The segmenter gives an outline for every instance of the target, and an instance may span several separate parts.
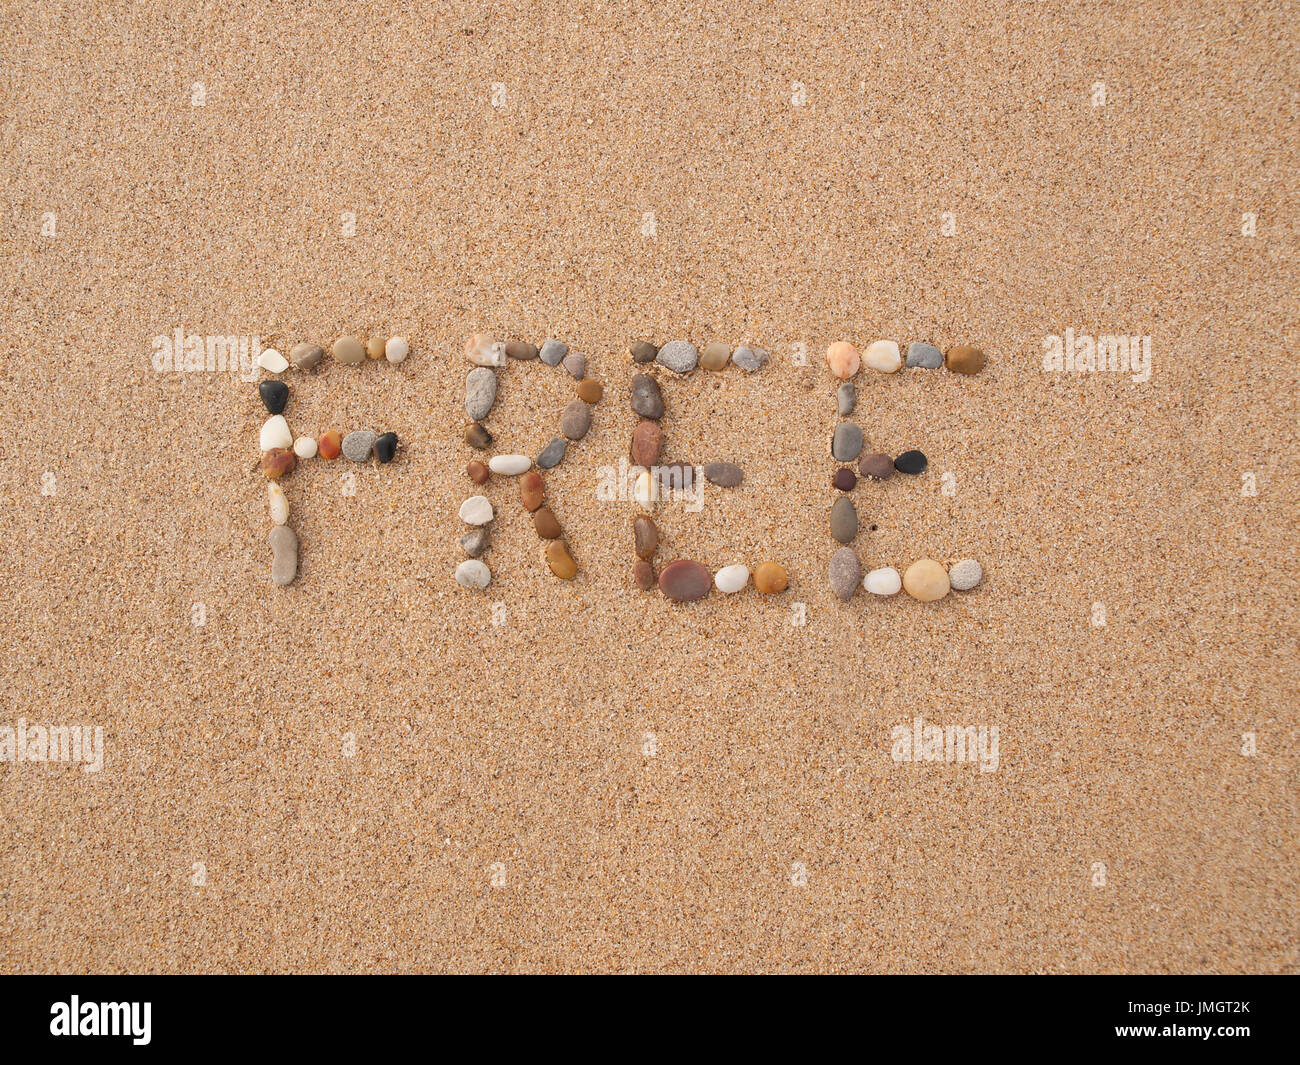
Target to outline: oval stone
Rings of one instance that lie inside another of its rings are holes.
[[[378,434],[371,430],[364,429],[350,432],[343,438],[342,445],[343,455],[350,460],[356,462],[367,462],[371,456]]]
[[[633,567],[633,581],[640,591],[647,591],[655,586],[655,575],[652,564],[647,561],[642,560],[635,563]]]
[[[489,468],[491,472],[508,476],[514,476],[522,474],[528,471],[533,463],[525,454],[510,454],[493,456],[489,462]]]
[[[647,341],[641,340],[632,343],[629,348],[630,354],[634,362],[639,364],[648,363],[654,361],[658,352],[658,347]]]
[[[544,499],[544,481],[540,474],[531,472],[524,475],[520,482],[520,500],[527,511],[534,512],[540,507]]]
[[[832,537],[842,544],[848,544],[856,537],[858,529],[858,520],[856,510],[852,501],[848,496],[840,496],[832,506],[830,516],[830,529]]]
[[[891,478],[895,471],[893,460],[889,456],[879,453],[865,455],[860,461],[858,467],[859,473],[864,477],[879,480]]]
[[[666,566],[660,571],[658,583],[660,589],[667,598],[677,602],[692,601],[703,597],[709,593],[713,583],[712,576],[707,568],[697,562],[680,558]]]
[[[856,486],[857,478],[851,468],[845,467],[840,467],[833,476],[832,483],[834,488],[841,491],[850,491]]]
[[[557,539],[548,544],[545,553],[547,563],[553,574],[564,580],[572,580],[576,575],[578,568],[569,551],[564,541]]]
[[[461,520],[467,524],[475,526],[487,525],[493,518],[494,512],[491,503],[485,496],[478,495],[469,498],[463,502],[458,512]]]
[[[986,364],[986,355],[981,349],[971,346],[960,345],[949,348],[947,354],[947,367],[950,372],[972,375],[978,373]]]
[[[455,573],[455,579],[462,586],[472,590],[481,590],[487,587],[490,582],[491,575],[487,565],[480,560],[471,558],[463,561],[457,566]]]
[[[563,535],[561,527],[557,519],[549,507],[543,505],[533,513],[533,519],[535,530],[540,538],[547,540],[557,540]]]
[[[380,463],[387,463],[392,461],[395,456],[399,441],[397,434],[392,432],[387,432],[377,438],[374,445],[374,455]]]
[[[964,591],[972,589],[978,585],[982,578],[982,568],[979,562],[971,559],[965,559],[954,564],[949,571],[949,578],[952,589],[959,591]]]
[[[352,336],[342,336],[333,344],[332,353],[336,361],[348,365],[360,365],[365,359],[365,351],[359,340]]]
[[[661,365],[678,374],[687,374],[695,368],[699,360],[699,354],[694,345],[687,341],[679,340],[674,340],[663,346],[659,351],[655,360]],[[662,584],[662,573],[660,579]]]
[[[860,366],[860,356],[855,346],[845,341],[839,341],[830,345],[826,354],[827,364],[832,374],[837,378],[844,380],[852,378],[857,372]]]
[[[939,349],[931,344],[920,342],[913,342],[908,345],[906,357],[906,366],[910,368],[922,368],[935,369],[943,365],[943,357]]]
[[[895,468],[900,472],[911,475],[918,475],[924,472],[928,465],[928,461],[925,455],[919,450],[910,450],[900,455],[894,462]]]
[[[603,398],[603,386],[597,381],[593,379],[587,379],[578,383],[576,387],[576,395],[584,402],[590,404],[597,404]]]
[[[536,461],[537,466],[543,469],[551,469],[558,465],[563,458],[567,447],[567,442],[563,436],[554,436],[539,454]]]
[[[539,359],[548,366],[558,366],[568,353],[568,345],[554,338],[545,340],[539,352]]]
[[[646,516],[639,516],[633,521],[634,544],[635,553],[639,559],[645,560],[650,558],[656,551],[659,543],[659,535],[657,527],[652,519]]]
[[[733,594],[745,588],[748,583],[750,574],[748,568],[741,563],[722,567],[715,576],[715,585],[719,591],[725,594]]]
[[[289,357],[290,361],[295,368],[304,371],[313,369],[321,363],[324,353],[320,346],[306,342],[300,342],[291,349]]]
[[[896,594],[902,588],[902,581],[898,571],[891,567],[882,567],[869,572],[864,579],[864,589],[873,594],[883,596],[890,596]]]
[[[837,391],[837,406],[838,414],[842,417],[846,417],[852,414],[855,409],[857,400],[855,383],[851,381],[846,381],[840,385]]]
[[[931,559],[921,559],[908,568],[903,577],[903,588],[914,598],[922,602],[932,602],[941,599],[948,594],[950,587],[948,573],[940,563]]]
[[[785,569],[780,564],[768,561],[761,564],[754,573],[754,581],[757,591],[763,594],[774,594],[784,591],[788,585],[788,577]]]
[[[504,352],[508,358],[524,361],[538,359],[539,349],[534,345],[525,341],[517,340],[511,340],[505,344]]]
[[[591,408],[580,399],[575,399],[566,406],[561,418],[561,432],[568,440],[575,441],[581,440],[589,430],[592,418]]]
[[[657,420],[663,416],[664,406],[661,390],[656,380],[648,375],[639,374],[634,376],[631,385],[631,406],[634,412],[644,417]]]
[[[903,366],[898,343],[893,341],[879,340],[869,345],[863,355],[863,363],[871,369],[885,373],[895,373]]]
[[[742,483],[744,476],[743,470],[738,466],[729,462],[713,462],[704,465],[704,475],[707,480],[721,487],[735,487]]]
[[[269,542],[273,552],[272,571],[272,582],[278,586],[285,586],[291,583],[296,576],[298,561],[298,539],[293,530],[286,525],[277,525],[269,535]]]
[[[658,422],[651,420],[642,420],[635,429],[631,444],[631,456],[636,465],[647,467],[655,466],[658,461],[662,446],[663,434]]]
[[[862,450],[863,442],[863,433],[861,427],[854,423],[848,422],[842,422],[835,430],[832,442],[832,455],[837,461],[846,462],[856,459]]]
[[[718,341],[707,344],[699,359],[699,365],[705,369],[715,371],[725,368],[730,358],[730,348],[728,344]]]
[[[481,485],[487,482],[489,478],[489,472],[488,467],[478,460],[472,460],[467,464],[466,473],[475,484]]]
[[[830,586],[834,594],[843,601],[852,597],[862,578],[861,568],[858,558],[852,549],[844,547],[836,551],[830,561],[828,572]]]
[[[465,410],[470,419],[477,421],[486,417],[494,404],[497,392],[497,378],[495,373],[490,367],[477,367],[466,376],[466,391]]]

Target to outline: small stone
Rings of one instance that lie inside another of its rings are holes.
[[[278,350],[272,348],[261,351],[256,361],[258,366],[272,373],[281,373],[289,367],[289,363]]]
[[[678,374],[686,374],[694,370],[699,360],[697,349],[690,342],[679,340],[674,340],[663,346],[657,353],[656,360],[659,364]]]
[[[552,540],[562,538],[562,529],[552,510],[547,506],[542,506],[533,513],[533,521],[536,533],[541,539]]]
[[[518,340],[513,340],[506,343],[504,349],[507,357],[522,361],[528,361],[538,359],[539,349],[530,343]]]
[[[633,567],[633,580],[638,589],[642,591],[647,591],[654,587],[656,579],[652,563],[642,560],[635,563]]]
[[[479,450],[483,450],[489,447],[494,439],[482,424],[475,423],[467,427],[464,437],[465,442],[470,446]]]
[[[460,562],[455,571],[455,579],[461,586],[471,590],[481,590],[487,587],[491,579],[491,574],[487,565],[480,560],[473,558]]]
[[[866,576],[863,583],[866,591],[873,594],[883,596],[890,596],[896,594],[902,587],[902,580],[897,570],[891,567],[885,567],[872,570]]]
[[[492,408],[495,401],[497,390],[497,378],[493,369],[486,367],[479,367],[469,372],[466,378],[466,392],[465,409],[469,418],[475,421],[485,418]]]
[[[986,357],[984,352],[976,347],[961,345],[948,348],[947,356],[947,367],[950,372],[972,375],[977,373],[986,365]]]
[[[742,483],[744,476],[743,470],[738,466],[729,462],[718,461],[705,464],[703,470],[705,478],[710,482],[721,487],[736,487]]]
[[[490,547],[490,536],[488,530],[484,527],[479,527],[468,532],[461,537],[459,542],[466,555],[471,558],[478,558]]]
[[[949,569],[949,579],[952,589],[959,591],[966,591],[975,588],[982,579],[982,568],[979,562],[971,559],[966,559],[958,562]]]
[[[318,451],[318,442],[313,438],[306,436],[300,436],[294,440],[293,449],[295,455],[302,459],[309,459],[315,457]]]
[[[643,470],[634,479],[632,492],[634,501],[644,509],[652,509],[659,499],[660,489],[660,480],[648,470]]]
[[[547,365],[553,367],[560,364],[568,352],[568,345],[556,339],[547,339],[543,344],[539,353],[540,360]]]
[[[659,535],[657,527],[653,520],[646,516],[638,516],[633,520],[634,551],[639,559],[649,559],[656,552],[659,542]]]
[[[489,468],[479,460],[472,460],[467,464],[466,473],[475,484],[481,485],[487,482],[489,478]]]
[[[283,525],[287,522],[289,515],[289,506],[287,498],[282,488],[277,484],[273,482],[268,484],[268,497],[270,516],[274,525]]]
[[[520,483],[520,500],[527,511],[534,512],[540,507],[544,499],[545,486],[544,479],[537,472],[529,472],[522,477]]]
[[[857,397],[855,384],[851,381],[846,381],[837,388],[837,406],[838,414],[842,417],[846,417],[852,414],[856,406]]]
[[[911,367],[932,369],[941,367],[944,361],[942,354],[938,348],[928,343],[914,342],[908,344],[906,358],[906,367]]]
[[[722,342],[715,341],[708,344],[699,358],[699,365],[705,369],[712,371],[723,370],[727,365],[731,355],[730,346]]]
[[[634,363],[642,364],[654,361],[658,353],[658,348],[653,344],[647,341],[641,340],[631,344],[629,350]]]
[[[879,340],[869,345],[863,356],[863,362],[868,368],[884,373],[895,373],[903,366],[898,343],[893,341]]]
[[[861,427],[855,423],[844,422],[839,424],[834,432],[831,449],[833,458],[842,462],[848,462],[857,459],[863,446],[864,439]]]
[[[833,376],[840,379],[845,380],[852,378],[858,371],[860,367],[860,356],[855,346],[845,340],[831,344],[827,351],[826,357],[828,366]]]
[[[409,345],[406,339],[401,337],[393,337],[388,340],[385,346],[384,353],[387,361],[393,365],[402,363],[407,357],[409,353]]]
[[[634,412],[646,418],[657,420],[661,418],[664,412],[664,403],[660,388],[656,380],[652,377],[643,374],[634,376],[631,383],[631,406]]]
[[[345,457],[354,462],[366,462],[371,456],[378,434],[369,429],[353,431],[347,434],[342,440],[342,451]]]
[[[542,450],[535,461],[537,466],[544,469],[548,469],[556,467],[564,456],[567,446],[567,441],[561,436],[555,436]]]
[[[895,471],[893,460],[887,455],[879,453],[865,455],[860,461],[858,467],[859,474],[864,477],[877,480],[884,480],[892,477]]]
[[[479,495],[468,498],[464,501],[459,509],[459,517],[465,523],[474,526],[482,526],[488,524],[494,518],[494,513],[491,503],[485,496]]]
[[[571,352],[565,356],[562,362],[563,369],[575,380],[580,380],[584,379],[586,371],[586,360],[585,356],[580,354]]]
[[[663,433],[657,421],[642,419],[634,431],[631,443],[631,457],[638,466],[650,467],[657,464],[662,449]]]
[[[736,347],[731,356],[732,362],[743,371],[750,373],[759,371],[769,360],[769,353],[762,349],[746,344],[741,344]]]
[[[785,590],[788,585],[788,576],[784,567],[777,563],[769,561],[761,564],[754,573],[754,581],[756,590],[763,594],[776,594]]]
[[[532,467],[532,461],[528,456],[521,454],[494,455],[489,461],[489,469],[493,473],[509,476],[516,476],[526,472]]]
[[[745,588],[748,583],[750,574],[748,568],[742,564],[732,564],[719,569],[714,578],[715,585],[719,591],[725,594],[733,594]]]
[[[587,379],[578,383],[576,390],[578,397],[587,404],[596,404],[603,398],[603,387],[598,381]]]
[[[928,465],[928,461],[925,455],[919,450],[909,450],[898,456],[894,462],[894,467],[900,472],[912,475],[918,475],[925,471]]]
[[[258,389],[261,400],[269,413],[275,415],[281,414],[285,408],[290,394],[288,386],[281,381],[275,380],[268,380],[260,383]]]
[[[660,572],[658,582],[659,588],[668,599],[678,602],[684,602],[699,599],[707,595],[713,584],[712,576],[706,567],[697,562],[684,559],[679,559],[665,566]]]
[[[268,540],[273,552],[273,557],[271,574],[273,583],[279,586],[288,586],[296,576],[298,561],[298,538],[292,529],[285,525],[277,525],[269,534]]]
[[[688,491],[694,486],[696,475],[696,469],[692,464],[681,462],[662,464],[658,466],[660,488],[662,492],[681,492]]]
[[[262,460],[262,469],[265,476],[269,479],[275,480],[287,475],[295,469],[298,461],[296,456],[291,450],[283,449],[275,449],[264,452]]]
[[[301,371],[306,371],[316,368],[322,362],[324,355],[323,349],[318,345],[307,342],[300,342],[291,349],[289,357],[290,361],[295,368]]]
[[[377,438],[374,445],[374,455],[380,463],[387,463],[392,461],[395,456],[399,441],[397,434],[393,432],[386,432]]]
[[[282,414],[275,414],[266,421],[260,431],[260,447],[262,451],[268,451],[274,449],[287,449],[292,447],[293,437],[289,426]]]
[[[505,344],[486,334],[478,333],[470,336],[467,341],[465,350],[466,358],[472,363],[481,367],[502,367],[505,363]]]
[[[341,438],[339,432],[332,430],[328,430],[321,435],[318,441],[318,451],[321,456],[328,460],[336,459],[341,453]]]
[[[930,559],[922,559],[910,566],[903,577],[903,586],[910,596],[922,602],[937,601],[947,595],[950,589],[948,573],[940,563]]]
[[[369,360],[376,361],[384,357],[387,340],[385,337],[370,337],[366,344],[366,355]]]
[[[571,441],[579,441],[586,435],[590,427],[592,418],[591,408],[581,400],[575,399],[565,407],[561,419],[561,431],[564,437]]]
[[[834,594],[842,600],[851,599],[862,577],[861,568],[858,558],[851,548],[843,547],[835,552],[830,561],[828,572],[830,586]]]
[[[352,336],[346,335],[337,339],[332,348],[332,355],[336,361],[346,365],[359,365],[365,360],[365,351],[359,340]]]
[[[570,554],[565,541],[557,539],[548,544],[545,553],[546,562],[554,575],[564,580],[571,580],[577,575],[577,566]]]
[[[856,486],[857,478],[850,467],[842,467],[835,472],[832,481],[833,488],[838,490],[847,492],[852,490]]]
[[[847,496],[840,496],[832,506],[830,516],[830,531],[833,538],[841,544],[850,544],[856,536],[858,528],[858,520],[856,510],[851,499]]]

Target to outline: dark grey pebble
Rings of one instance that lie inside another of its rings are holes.
[[[847,381],[840,385],[837,391],[837,402],[838,414],[842,417],[847,417],[854,412],[856,405],[856,385],[851,381]]]
[[[647,341],[642,340],[633,343],[630,347],[630,353],[635,363],[646,363],[654,361],[658,352],[658,348],[653,344]]]
[[[259,393],[261,400],[268,411],[273,415],[282,413],[286,406],[290,393],[288,386],[278,380],[268,380],[260,383],[259,388]]]
[[[547,469],[553,468],[558,465],[564,456],[567,445],[566,439],[562,436],[555,436],[542,450],[535,461],[538,468]]]
[[[547,339],[543,344],[539,353],[540,360],[547,365],[552,366],[559,365],[569,351],[567,345],[557,339]]]
[[[713,462],[704,465],[704,476],[710,482],[722,487],[735,487],[742,483],[744,475],[743,470],[738,466],[729,462]]]
[[[657,381],[648,375],[635,375],[631,383],[631,406],[636,413],[644,417],[656,420],[662,417],[664,410],[663,397]]]
[[[398,444],[398,435],[393,432],[386,432],[377,438],[374,445],[374,453],[379,462],[388,463],[394,458]]]
[[[919,450],[910,450],[898,456],[893,464],[898,471],[906,474],[919,475],[928,467],[928,461],[925,455]]]
[[[488,531],[486,527],[479,527],[472,530],[461,537],[459,543],[469,558],[479,558],[487,549],[490,542]]]
[[[832,443],[832,454],[835,459],[842,462],[847,462],[856,459],[860,453],[863,445],[863,433],[861,427],[854,423],[845,422],[836,427]]]

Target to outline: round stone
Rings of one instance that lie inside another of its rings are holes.
[[[479,559],[472,558],[462,561],[455,570],[455,580],[463,587],[473,590],[481,590],[487,587],[491,579],[491,574],[487,565]]]
[[[545,364],[552,367],[560,364],[568,352],[568,345],[556,339],[547,339],[543,344],[539,352],[539,358]]]
[[[731,356],[732,362],[743,371],[750,373],[759,371],[769,360],[769,353],[762,349],[746,344],[741,344],[736,347]]]
[[[931,559],[921,559],[908,568],[903,577],[903,586],[910,596],[922,602],[937,601],[947,595],[950,589],[950,583],[948,573],[941,564]]]
[[[592,379],[587,379],[578,383],[576,390],[578,397],[584,402],[590,404],[597,404],[603,398],[603,387],[599,382]]]
[[[919,450],[909,450],[898,456],[894,463],[895,468],[900,472],[912,475],[918,475],[924,472],[928,465],[928,461],[925,455]]]
[[[832,375],[839,379],[846,380],[851,378],[857,373],[860,366],[860,356],[855,346],[845,341],[839,341],[830,345],[826,354],[827,363]]]
[[[763,594],[775,594],[784,591],[788,585],[788,576],[784,567],[777,563],[769,561],[761,564],[754,573],[754,581],[756,590]]]
[[[966,559],[958,562],[951,567],[948,574],[951,587],[958,591],[966,591],[975,588],[983,578],[982,568],[978,560]]]
[[[481,485],[487,482],[489,478],[489,471],[487,466],[480,461],[476,460],[472,460],[467,464],[466,473],[475,484]]]
[[[830,531],[833,538],[841,544],[849,544],[856,537],[858,529],[858,520],[856,510],[851,499],[845,495],[838,498],[832,506],[830,514]]]
[[[834,488],[841,491],[850,491],[856,486],[857,478],[851,468],[843,467],[836,471],[833,477],[832,482]]]
[[[977,374],[986,365],[986,357],[984,352],[976,347],[961,345],[948,348],[946,360],[948,371],[969,375]]]
[[[857,588],[862,576],[860,563],[854,551],[847,547],[842,547],[833,554],[829,566],[828,573],[831,590],[840,599],[847,600],[852,597]]]
[[[366,355],[369,360],[378,360],[384,357],[387,338],[376,336],[368,339],[366,346]]]
[[[516,476],[526,472],[532,467],[532,461],[528,456],[521,454],[495,455],[489,461],[489,469],[493,473],[509,476]]]
[[[307,342],[300,342],[291,349],[289,357],[290,361],[295,368],[301,371],[311,370],[319,366],[324,356],[323,349],[318,345]]]
[[[748,583],[750,574],[748,568],[742,564],[732,564],[719,569],[714,578],[715,585],[719,591],[725,594],[733,594],[745,588]]]
[[[657,527],[653,520],[646,516],[637,516],[633,522],[634,546],[635,553],[639,559],[648,559],[656,552],[659,542],[659,535]]]
[[[313,438],[306,436],[300,436],[294,440],[293,447],[294,452],[300,459],[309,459],[315,457],[318,451],[318,442]]]
[[[264,453],[261,465],[263,473],[268,479],[275,480],[287,475],[295,469],[298,461],[296,456],[291,450],[283,449],[272,449]]]
[[[851,381],[846,381],[837,388],[837,406],[838,414],[842,417],[847,417],[852,414],[855,409],[857,400],[855,383]]]
[[[533,521],[536,533],[541,538],[547,540],[555,540],[563,537],[562,529],[552,510],[546,506],[542,506],[533,513]]]
[[[482,526],[487,524],[493,519],[494,513],[491,503],[485,496],[478,495],[466,499],[459,508],[459,517],[465,523],[474,526]]]
[[[346,335],[337,339],[332,348],[332,354],[335,360],[346,365],[360,365],[365,359],[365,351],[359,340],[352,336]]]
[[[521,502],[527,511],[534,512],[540,507],[544,499],[545,487],[544,480],[539,473],[531,472],[524,475],[520,481],[520,496]]]
[[[860,426],[851,422],[842,422],[836,428],[833,436],[831,449],[833,458],[842,462],[848,462],[858,458],[863,446],[864,439],[862,430]]]
[[[899,346],[895,341],[878,340],[868,346],[863,356],[863,362],[869,368],[876,371],[886,373],[895,373],[903,366]]]
[[[563,458],[567,447],[567,441],[561,436],[554,436],[539,454],[536,461],[537,466],[544,469],[551,469],[558,465]]]
[[[906,366],[910,368],[923,368],[932,369],[941,367],[944,361],[942,354],[938,348],[928,343],[913,342],[908,345],[906,357]]]
[[[384,353],[388,362],[394,365],[399,364],[405,360],[409,353],[409,345],[406,339],[401,337],[393,337],[386,342]]]
[[[289,426],[282,414],[275,414],[265,422],[260,432],[260,447],[262,451],[291,448],[293,443],[293,437]]]
[[[289,506],[287,498],[282,488],[274,482],[270,482],[268,486],[268,501],[271,520],[276,525],[285,525],[289,516]]]
[[[721,487],[736,487],[742,483],[744,476],[743,470],[733,463],[719,461],[705,464],[703,470],[705,478],[710,482]]]
[[[664,567],[659,574],[658,584],[660,589],[668,599],[678,602],[685,602],[699,599],[707,595],[713,584],[712,576],[706,567],[697,562],[680,558]]]
[[[386,432],[377,438],[374,445],[374,454],[380,463],[387,463],[392,461],[395,456],[399,441],[397,434],[393,432]]]
[[[631,443],[631,457],[637,465],[647,467],[656,465],[660,456],[663,438],[662,430],[656,421],[645,419],[640,421],[634,431]]]
[[[460,545],[469,558],[478,558],[490,547],[490,535],[486,528],[480,527],[471,530],[462,536],[459,541]]]
[[[653,344],[647,341],[639,340],[631,344],[629,350],[634,363],[642,364],[654,361],[659,349]]]
[[[318,453],[324,458],[328,460],[336,459],[341,453],[341,436],[336,430],[329,430],[321,434],[318,440]]]
[[[580,380],[584,379],[586,371],[586,357],[580,354],[571,352],[565,356],[562,362],[563,368],[576,380]]]
[[[902,580],[897,570],[891,567],[885,567],[871,570],[864,579],[864,589],[873,594],[883,596],[890,596],[896,594],[902,587]]]
[[[270,531],[268,540],[273,552],[272,570],[271,574],[273,583],[279,586],[286,586],[292,582],[296,576],[298,561],[298,538],[292,529],[285,525],[278,525]]]
[[[631,406],[634,412],[646,418],[657,420],[664,414],[664,404],[661,391],[656,380],[648,375],[640,374],[633,377],[631,384]]]
[[[860,461],[858,467],[859,474],[864,477],[877,480],[883,480],[892,477],[895,471],[893,460],[889,456],[879,453],[865,455]]]
[[[699,365],[705,369],[712,371],[716,371],[724,369],[728,363],[730,356],[730,347],[726,343],[715,341],[708,344],[699,358]]]
[[[289,363],[278,350],[272,348],[261,351],[256,361],[258,366],[272,373],[282,373],[289,367]]]
[[[633,567],[633,580],[637,588],[643,591],[648,591],[655,585],[656,579],[653,567],[650,562],[642,560],[635,563]]]
[[[282,414],[290,395],[289,387],[281,381],[275,380],[268,380],[260,383],[258,389],[260,398],[268,412],[274,415]]]
[[[482,424],[475,423],[468,426],[464,435],[465,442],[470,446],[479,450],[483,450],[489,447],[494,439]]]
[[[371,430],[365,429],[351,432],[344,437],[342,443],[342,451],[344,456],[350,460],[358,463],[367,461],[371,456],[378,434]]]
[[[578,568],[569,551],[564,541],[558,539],[549,543],[545,551],[545,559],[553,574],[563,580],[572,580],[576,576]]]
[[[475,365],[485,367],[500,367],[504,365],[506,357],[504,344],[488,334],[477,333],[470,336],[467,341],[465,350],[466,358]]]
[[[687,341],[679,340],[674,340],[663,346],[657,353],[656,360],[659,364],[678,374],[687,374],[695,368],[699,360],[698,352],[694,345]],[[660,578],[661,586],[663,577],[661,572]]]
[[[476,421],[486,417],[495,402],[497,390],[497,377],[493,369],[486,367],[477,367],[466,376],[466,391],[465,410],[470,419]]]
[[[506,343],[504,349],[507,357],[522,361],[536,360],[539,355],[539,349],[534,345],[525,341],[513,340]]]
[[[566,406],[561,417],[561,432],[568,440],[575,441],[581,440],[587,433],[591,425],[592,415],[591,407],[579,399],[575,399]]]

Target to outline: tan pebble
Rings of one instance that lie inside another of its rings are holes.
[[[273,552],[272,571],[272,581],[279,586],[286,586],[292,582],[296,576],[298,561],[298,537],[287,525],[277,525],[271,532],[268,539]]]
[[[497,367],[503,366],[506,360],[505,347],[503,343],[488,335],[479,333],[471,335],[466,344],[466,357],[470,362],[480,366]]]
[[[549,507],[542,506],[533,513],[533,518],[535,529],[540,538],[550,540],[558,540],[563,534],[557,519]]]
[[[347,334],[339,339],[333,344],[332,353],[335,360],[346,365],[359,365],[365,360],[365,351],[359,340]]]
[[[981,349],[971,346],[960,345],[951,347],[947,350],[946,359],[947,367],[950,372],[972,375],[978,373],[986,364],[986,355]]]
[[[788,587],[788,575],[783,566],[774,562],[764,562],[756,570],[754,574],[754,584],[759,593],[770,594],[780,593]]]
[[[699,365],[708,370],[715,371],[725,368],[729,361],[731,353],[729,345],[716,340],[705,347],[700,357]]]
[[[572,580],[576,575],[578,568],[563,540],[555,539],[546,547],[545,556],[547,563],[553,574],[564,580]]]
[[[914,598],[922,602],[937,601],[947,595],[950,589],[950,583],[947,571],[940,563],[931,559],[923,559],[914,563],[908,568],[903,577],[903,588]]]
[[[268,485],[269,510],[272,522],[276,525],[285,525],[289,516],[289,505],[285,494],[278,484],[273,482]]]
[[[372,360],[378,360],[384,358],[387,340],[385,337],[371,337],[366,344],[366,357]]]
[[[585,379],[577,384],[576,391],[578,397],[588,404],[594,404],[599,402],[603,395],[603,388],[601,384],[593,379]]]

